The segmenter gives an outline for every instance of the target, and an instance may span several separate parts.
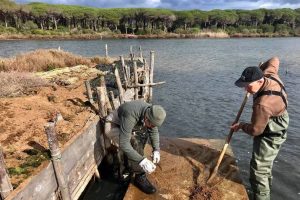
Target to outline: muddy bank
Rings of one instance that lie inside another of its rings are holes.
[[[153,200],[161,199],[162,200],[171,199],[186,200],[191,199],[196,200],[213,200],[226,199],[230,200],[235,199],[244,200],[248,199],[246,190],[239,176],[239,171],[237,167],[232,153],[229,148],[219,169],[219,173],[211,183],[209,186],[206,182],[211,170],[214,166],[220,153],[219,151],[223,145],[223,140],[187,139],[161,138],[161,161],[154,173],[149,175],[149,179],[158,189],[157,193],[153,195],[146,195],[139,190],[131,183],[124,199],[127,200],[138,200],[142,199]],[[147,146],[146,151],[146,155],[151,155],[151,150],[150,146]]]

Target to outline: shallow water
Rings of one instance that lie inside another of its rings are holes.
[[[299,125],[300,117],[299,113],[300,101],[300,38],[252,38],[250,39],[190,39],[146,40],[112,40],[70,41],[0,41],[0,56],[5,57],[40,48],[61,48],[68,51],[85,56],[104,55],[104,45],[108,44],[110,56],[117,56],[129,53],[129,46],[133,45],[135,52],[141,44],[144,50],[144,55],[149,56],[149,50],[155,50],[155,81],[167,81],[165,85],[157,87],[154,91],[154,103],[163,105],[167,111],[167,120],[161,128],[161,134],[165,136],[178,137],[195,137],[224,139],[228,133],[230,124],[234,120],[244,96],[244,91],[234,86],[234,82],[246,66],[255,66],[276,54],[281,60],[280,75],[286,86],[289,96],[289,104],[290,124],[288,132],[288,137],[274,163],[273,172],[273,180],[272,199],[276,200],[287,199],[295,200],[300,198],[300,164]],[[234,135],[231,143],[239,165],[244,183],[249,188],[248,174],[252,147],[252,138],[243,133],[238,133]],[[250,98],[240,120],[245,121],[250,121],[252,100]]]

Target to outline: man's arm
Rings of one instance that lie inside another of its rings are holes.
[[[124,152],[127,156],[128,158],[134,161],[139,162],[145,158],[141,155],[135,150],[133,148],[130,142],[132,134],[132,131],[135,125],[135,119],[129,116],[121,116],[120,119],[120,147]]]
[[[253,136],[257,136],[263,133],[268,123],[269,119],[272,115],[271,111],[268,107],[260,105],[256,105],[253,109],[252,117],[251,119],[251,123],[240,123],[240,126],[243,131],[248,134]]]

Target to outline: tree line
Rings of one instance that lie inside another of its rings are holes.
[[[235,10],[216,10],[206,11],[196,10],[178,11],[166,9],[144,8],[113,8],[109,9],[66,5],[57,5],[41,3],[18,4],[11,0],[0,0],[0,32],[11,31],[30,33],[38,33],[44,30],[61,31],[85,31],[84,33],[111,31],[116,33],[133,34],[146,34],[177,33],[190,33],[197,32],[201,30],[210,30],[214,31],[221,30],[228,32],[230,34],[238,32],[268,33],[279,32],[286,32],[292,34],[296,32],[300,33],[300,8],[296,9],[291,9],[287,8],[277,9]]]

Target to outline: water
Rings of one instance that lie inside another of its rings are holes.
[[[299,139],[300,117],[299,113],[300,101],[300,38],[253,38],[249,39],[198,39],[140,40],[103,40],[81,41],[0,41],[0,57],[6,57],[40,48],[61,48],[68,51],[85,56],[104,55],[104,45],[108,43],[110,56],[116,56],[128,54],[130,44],[136,50],[139,45],[143,46],[144,54],[149,56],[149,50],[155,50],[155,80],[168,82],[163,86],[158,86],[154,91],[154,102],[163,105],[167,111],[167,120],[161,128],[161,135],[175,137],[195,137],[224,139],[228,133],[230,124],[234,120],[244,96],[244,91],[234,86],[234,82],[246,66],[256,66],[259,62],[264,61],[275,55],[279,56],[281,62],[280,75],[286,86],[289,96],[289,104],[290,124],[288,132],[288,137],[275,161],[273,169],[273,178],[272,199],[277,200],[286,199],[295,200],[300,198],[300,150]],[[248,179],[249,171],[249,165],[252,149],[252,138],[241,132],[234,135],[231,143],[238,162],[243,180],[247,188],[250,188]],[[252,102],[250,99],[242,115],[241,120],[246,122],[250,120]]]

